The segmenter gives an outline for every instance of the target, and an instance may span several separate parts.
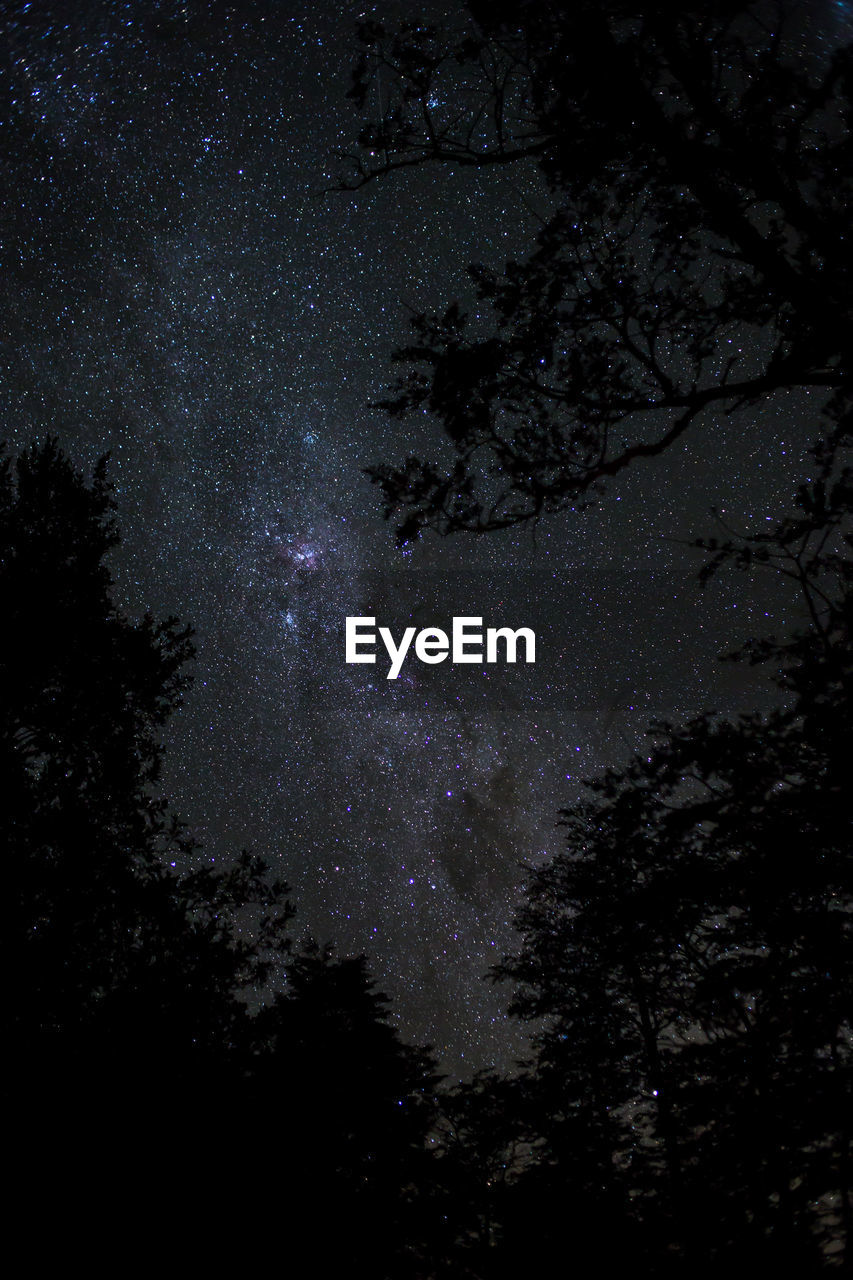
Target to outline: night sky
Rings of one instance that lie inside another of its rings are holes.
[[[816,398],[792,393],[731,418],[705,415],[678,449],[625,477],[598,509],[502,537],[429,539],[401,553],[362,468],[427,446],[439,433],[426,422],[417,436],[370,407],[393,376],[389,353],[406,338],[409,314],[471,297],[465,265],[525,255],[550,199],[534,167],[484,175],[422,169],[354,194],[332,193],[335,149],[351,146],[360,126],[346,95],[358,19],[388,15],[389,7],[284,3],[19,3],[3,6],[2,434],[14,452],[51,430],[80,466],[110,450],[124,540],[114,562],[118,600],[129,613],[176,614],[197,629],[195,686],[169,729],[165,791],[217,863],[248,846],[265,856],[293,887],[298,927],[351,953],[364,950],[407,1038],[432,1043],[452,1074],[513,1061],[524,1041],[503,1013],[509,994],[481,977],[512,943],[521,862],[559,847],[558,809],[578,798],[580,781],[640,747],[650,717],[682,719],[709,707],[728,713],[760,704],[753,671],[716,662],[715,653],[796,621],[796,607],[775,584],[722,580],[700,594],[688,538],[714,531],[711,507],[744,532],[786,513],[814,433]],[[398,681],[386,681],[383,655],[375,667],[344,664],[344,618],[371,613],[398,636],[406,626],[448,626],[452,615],[482,615],[485,625],[531,626],[537,633],[536,666],[427,666],[409,658]],[[813,5],[803,44],[810,57],[852,32],[847,5]]]

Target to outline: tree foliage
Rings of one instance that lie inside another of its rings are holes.
[[[851,48],[821,46],[797,5],[479,4],[459,8],[456,27],[364,25],[351,95],[366,120],[342,185],[353,189],[406,168],[536,166],[550,189],[551,208],[525,261],[470,269],[481,313],[471,320],[458,304],[413,318],[413,341],[394,355],[403,372],[382,407],[395,418],[434,416],[444,430],[445,461],[413,458],[372,468],[402,543],[426,530],[488,532],[591,503],[611,478],[727,416],[768,404],[775,392],[815,388],[814,447],[795,513],[754,538],[702,539],[708,558],[702,581],[727,568],[781,573],[799,590],[808,624],[792,637],[757,637],[737,657],[768,673],[776,688],[776,710],[727,719],[707,713],[684,725],[653,723],[648,751],[588,782],[587,798],[564,812],[565,850],[531,871],[518,918],[520,946],[495,972],[515,985],[511,1010],[534,1028],[534,1056],[519,1082],[505,1154],[521,1139],[527,1152],[491,1233],[493,1275],[519,1270],[518,1222],[536,1223],[541,1248],[554,1259],[573,1242],[581,1268],[603,1262],[652,1276],[794,1264],[803,1274],[850,1264],[853,879],[849,802],[851,652],[850,265],[845,209],[851,197]],[[476,1090],[466,1101],[486,1119],[490,1103]]]
[[[51,438],[0,469],[0,596],[5,624],[0,635],[0,742],[6,797],[0,822],[9,892],[8,941],[15,972],[4,1005],[8,1076],[8,1148],[27,1231],[49,1227],[64,1249],[94,1213],[101,1247],[162,1250],[167,1230],[210,1260],[242,1257],[245,1225],[262,1209],[324,1268],[368,1260],[376,1275],[416,1275],[436,1233],[428,1141],[436,1076],[430,1053],[407,1046],[388,1022],[387,999],[376,991],[363,957],[335,959],[328,950],[295,946],[288,931],[293,912],[284,884],[272,878],[261,860],[245,852],[217,866],[188,836],[158,792],[162,752],[158,734],[186,688],[192,636],[173,619],[132,621],[116,609],[106,558],[119,539],[104,460],[86,482]],[[224,1198],[229,1212],[214,1224],[209,1214]],[[179,1201],[180,1211],[164,1209],[157,1196]],[[200,1220],[208,1241],[192,1236]]]
[[[531,1086],[554,1104],[545,1132],[550,1146],[566,1138],[604,1158],[611,1183],[632,1188],[635,1214],[683,1261],[799,1259],[800,1267],[816,1270],[828,1241],[850,1247],[850,1125],[853,1066],[853,874],[848,778],[851,755],[853,580],[850,470],[833,483],[802,490],[798,515],[750,544],[713,547],[716,569],[733,558],[743,566],[792,565],[809,603],[813,624],[792,638],[765,641],[739,656],[770,667],[785,700],[775,711],[728,720],[704,714],[682,727],[657,723],[648,752],[588,783],[589,799],[565,811],[566,849],[532,872],[519,918],[522,948],[499,971],[517,983],[514,1010],[526,1019],[544,1019]]]
[[[176,864],[188,862],[192,847],[156,792],[162,757],[158,734],[188,684],[185,667],[192,652],[191,634],[174,620],[130,622],[113,605],[106,557],[119,538],[103,460],[90,487],[50,439],[22,455],[14,470],[7,458],[0,473],[0,587],[5,623],[0,641],[0,670],[4,689],[0,741],[9,797],[2,816],[8,876],[13,886],[12,943],[21,965],[12,1000],[5,1005],[20,1067],[29,1072],[31,1055],[55,1071],[79,1050],[88,1072],[106,1073],[116,1057],[127,1071],[148,1059],[153,1042],[161,1054],[169,1037],[172,1055],[201,1054],[223,1035],[236,992],[261,980],[264,961],[285,946],[283,930],[291,914],[283,885],[269,883],[258,860],[246,855],[223,873],[206,866],[182,876]],[[239,936],[237,914],[255,908],[261,932],[251,946]]]
[[[489,531],[591,502],[607,480],[696,430],[790,388],[817,388],[826,398],[849,386],[851,267],[846,223],[851,194],[851,50],[809,51],[799,6],[719,2],[701,6],[529,2],[461,5],[456,26],[364,24],[351,94],[366,120],[341,185],[357,187],[409,167],[433,164],[465,168],[537,165],[549,187],[553,206],[526,261],[507,263],[504,271],[470,267],[482,311],[491,310],[491,334],[453,303],[439,315],[416,315],[412,343],[394,354],[405,370],[383,406],[394,417],[431,413],[442,426],[451,459],[443,463],[415,457],[371,469],[403,543],[425,529]],[[832,428],[816,423],[814,438]]]

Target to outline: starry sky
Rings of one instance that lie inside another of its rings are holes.
[[[525,1042],[504,1012],[509,993],[482,977],[511,945],[523,860],[535,861],[559,846],[558,809],[579,797],[580,780],[640,749],[650,717],[681,719],[710,707],[728,713],[760,704],[753,672],[715,661],[717,652],[796,621],[796,605],[773,583],[721,580],[700,595],[687,538],[713,531],[712,506],[743,531],[788,512],[795,483],[805,475],[816,407],[807,393],[787,394],[733,419],[704,418],[681,446],[615,485],[600,508],[494,538],[431,538],[401,553],[362,468],[430,444],[430,423],[412,432],[370,407],[392,378],[389,353],[406,338],[410,314],[471,296],[465,265],[524,255],[550,202],[535,168],[490,175],[419,170],[354,193],[332,192],[335,148],[351,147],[359,122],[346,96],[358,20],[394,14],[392,5],[82,0],[72,5],[35,2],[2,5],[2,435],[14,451],[52,431],[80,466],[110,450],[124,541],[114,561],[117,598],[129,613],[175,614],[196,628],[195,686],[169,729],[165,790],[209,855],[219,862],[250,846],[292,884],[300,928],[348,953],[365,951],[406,1037],[433,1044],[450,1073],[510,1064]],[[453,615],[483,615],[485,625],[531,626],[537,634],[536,666],[426,666],[410,658],[397,681],[385,680],[385,667],[344,664],[344,619],[372,614],[398,636],[406,626],[448,626]],[[813,6],[810,50],[850,35],[848,6]]]

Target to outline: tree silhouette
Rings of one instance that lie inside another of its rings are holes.
[[[445,461],[416,458],[371,469],[402,543],[425,530],[488,532],[591,503],[612,477],[726,416],[796,388],[818,389],[810,479],[799,493],[797,514],[757,538],[699,543],[711,554],[703,579],[725,566],[782,573],[799,588],[811,624],[791,639],[756,639],[739,657],[768,667],[778,690],[778,710],[728,721],[708,713],[681,727],[656,723],[649,752],[589,783],[589,798],[564,813],[567,849],[531,872],[518,920],[521,948],[495,971],[516,984],[511,1010],[535,1027],[535,1056],[515,1088],[515,1117],[502,1131],[524,1136],[527,1154],[495,1221],[493,1200],[485,1198],[489,1240],[476,1274],[515,1274],[523,1264],[524,1221],[546,1255],[655,1275],[790,1264],[805,1274],[851,1262],[851,821],[843,782],[851,752],[851,537],[849,256],[844,220],[850,193],[851,48],[820,49],[799,6],[716,3],[695,8],[609,3],[486,5],[474,1],[445,27],[364,25],[351,95],[366,121],[341,186],[352,190],[406,168],[538,166],[552,203],[528,258],[499,272],[472,266],[479,314],[470,322],[459,304],[413,318],[413,342],[394,355],[404,372],[381,406],[394,417],[433,415],[444,428]],[[467,1104],[486,1119],[490,1100],[475,1089]]]
[[[658,723],[649,752],[589,783],[590,799],[566,811],[567,849],[532,872],[519,919],[523,947],[498,970],[518,983],[513,1009],[525,1019],[544,1019],[531,1086],[551,1112],[543,1132],[551,1156],[567,1132],[575,1153],[602,1152],[631,1184],[637,1221],[657,1238],[662,1256],[693,1264],[795,1262],[810,1272],[842,1245],[849,1263],[851,1212],[849,1117],[853,1074],[853,873],[847,777],[851,755],[853,594],[852,473],[844,469],[839,479],[802,489],[797,516],[747,544],[712,545],[711,573],[733,559],[743,567],[772,566],[795,576],[808,600],[813,624],[793,638],[748,646],[749,660],[771,664],[785,704],[767,715],[749,714],[732,723],[706,714],[680,728]]]
[[[118,1055],[127,1069],[143,1060],[155,1023],[157,1052],[162,1054],[169,1024],[176,1050],[199,1052],[222,1034],[221,1021],[236,990],[260,978],[264,946],[281,944],[277,929],[291,916],[280,885],[266,886],[261,864],[247,856],[222,875],[203,868],[183,877],[174,868],[192,849],[155,791],[162,754],[157,735],[188,683],[183,669],[192,652],[190,633],[174,620],[130,622],[115,609],[105,558],[118,539],[103,460],[90,488],[51,439],[21,456],[14,471],[6,458],[0,471],[0,589],[5,621],[0,646],[0,667],[4,688],[0,741],[9,794],[2,816],[9,878],[13,885],[12,942],[22,968],[6,1010],[17,1054],[26,1073],[38,1062],[84,1053],[87,1073]],[[241,942],[227,912],[248,909],[253,899],[269,918],[258,945]]]
[[[448,462],[409,459],[371,469],[403,543],[424,529],[488,531],[589,503],[609,479],[641,459],[661,453],[691,429],[713,429],[714,416],[762,403],[780,389],[850,389],[850,263],[845,219],[851,196],[851,49],[841,47],[830,56],[809,52],[799,7],[720,2],[699,6],[604,3],[473,3],[460,8],[456,26],[363,24],[351,96],[367,119],[340,185],[351,189],[409,167],[429,164],[473,168],[537,165],[548,185],[553,207],[526,262],[509,262],[502,274],[475,265],[469,268],[483,312],[491,309],[494,331],[488,336],[453,303],[441,314],[415,316],[413,342],[394,355],[407,369],[383,406],[395,417],[429,412],[441,422],[449,448]],[[815,423],[815,438],[832,430],[831,422]]]
[[[173,621],[129,620],[115,609],[106,557],[118,538],[104,460],[88,485],[50,438],[0,467],[0,594],[4,623],[0,637],[0,747],[6,796],[0,818],[8,892],[7,943],[15,969],[4,1000],[8,1166],[17,1185],[19,1228],[44,1234],[46,1216],[57,1247],[67,1249],[96,1213],[100,1245],[113,1248],[142,1234],[162,1243],[153,1203],[166,1171],[184,1180],[187,1207],[199,1192],[211,1112],[240,1073],[237,1057],[249,1011],[241,995],[264,981],[271,963],[287,954],[290,910],[283,885],[271,881],[261,861],[246,854],[222,871],[204,862],[156,792],[161,758],[158,733],[186,687],[185,664],[192,651],[190,633]]]
[[[119,539],[104,459],[88,483],[51,440],[0,466],[0,596],[5,624],[0,637],[0,748],[7,791],[1,822],[11,906],[9,940],[16,973],[4,1003],[9,1079],[6,1100],[9,1162],[23,1197],[19,1218],[33,1232],[47,1219],[61,1253],[82,1235],[87,1257],[95,1244],[86,1225],[96,1220],[99,1247],[157,1258],[179,1245],[195,1262],[243,1259],[246,1227],[261,1211],[319,1270],[362,1262],[378,1277],[422,1275],[446,1240],[429,1139],[434,1119],[435,1064],[429,1052],[406,1046],[388,1020],[388,1000],[376,991],[363,957],[336,959],[329,948],[293,948],[287,930],[293,912],[282,883],[271,880],[262,861],[246,852],[219,868],[190,840],[157,792],[162,754],[158,734],[186,688],[192,637],[173,620],[133,622],[116,610],[106,558]],[[210,1215],[224,1201],[228,1213]]]
[[[286,1157],[273,1173],[267,1193],[272,1202],[286,1202],[289,1231],[306,1241],[320,1271],[359,1265],[378,1275],[404,1276],[424,1274],[444,1233],[429,1138],[434,1122],[435,1061],[428,1051],[407,1046],[389,1021],[389,1000],[376,989],[364,956],[336,958],[331,948],[309,943],[289,960],[285,990],[253,1020],[249,1095],[259,1121],[268,1114],[273,1100],[288,1099],[288,1115],[281,1135],[286,1139]]]

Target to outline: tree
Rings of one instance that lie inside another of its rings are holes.
[[[453,28],[404,23],[394,32],[376,23],[363,24],[351,95],[362,114],[379,104],[379,115],[366,119],[341,186],[353,189],[406,168],[433,164],[477,169],[536,164],[549,186],[553,207],[526,262],[508,262],[503,275],[476,265],[469,268],[480,301],[494,316],[491,335],[453,303],[441,315],[416,315],[413,342],[394,355],[407,369],[382,405],[394,418],[429,412],[441,423],[451,455],[446,463],[413,458],[371,469],[403,543],[425,529],[489,531],[588,504],[611,478],[702,426],[791,388],[815,388],[835,399],[815,437],[829,433],[850,396],[850,258],[846,222],[853,186],[851,158],[851,48],[809,53],[797,6],[724,1],[691,7],[610,2],[487,4],[471,0]]]
[[[253,1122],[269,1126],[271,1109],[287,1099],[287,1117],[280,1134],[285,1143],[271,1171],[266,1194],[292,1237],[299,1237],[322,1273],[358,1265],[375,1276],[422,1276],[431,1265],[444,1234],[429,1136],[434,1123],[435,1061],[429,1051],[406,1045],[389,1021],[389,999],[376,989],[364,956],[337,958],[332,949],[309,942],[288,962],[286,987],[253,1021],[246,1096]]]
[[[106,557],[119,540],[104,459],[89,484],[50,439],[0,467],[0,596],[5,624],[0,637],[0,749],[8,797],[0,820],[11,904],[8,934],[15,973],[4,1003],[10,1073],[7,1099],[8,1162],[22,1197],[17,1213],[26,1230],[49,1229],[66,1255],[82,1232],[87,1258],[96,1243],[108,1252],[191,1248],[193,1258],[244,1258],[246,1224],[261,1210],[318,1262],[363,1260],[377,1276],[421,1275],[443,1234],[428,1138],[434,1115],[435,1064],[429,1052],[405,1045],[388,1020],[388,1000],[376,990],[363,957],[336,959],[329,948],[293,950],[287,930],[293,907],[260,860],[245,852],[220,869],[192,842],[157,792],[162,754],[158,734],[186,688],[192,636],[173,619],[131,621],[116,609]],[[210,1216],[224,1200],[229,1212]]]
[[[219,870],[188,837],[157,793],[162,750],[157,735],[187,687],[192,635],[174,620],[134,622],[119,613],[105,559],[118,541],[114,503],[102,459],[90,484],[50,439],[0,468],[0,748],[8,795],[1,820],[8,883],[12,884],[9,938],[16,973],[4,1003],[8,1060],[7,1159],[22,1194],[17,1212],[25,1230],[45,1229],[72,1253],[83,1224],[97,1223],[97,1246],[112,1254],[191,1247],[194,1260],[245,1256],[245,1225],[262,1209],[317,1261],[362,1259],[376,1276],[418,1275],[431,1259],[441,1230],[427,1135],[433,1120],[434,1063],[429,1053],[406,1046],[388,1021],[388,1001],[375,988],[363,958],[335,960],[329,948],[293,952],[287,930],[293,908],[260,860],[245,853]],[[210,1221],[211,1208],[225,1200],[229,1211]],[[94,1248],[90,1227],[83,1230],[85,1253]]]
[[[851,750],[851,548],[849,251],[844,223],[851,192],[851,48],[812,48],[798,6],[724,3],[696,6],[475,3],[450,27],[364,25],[351,96],[366,119],[343,186],[353,189],[406,168],[536,166],[550,189],[551,208],[526,261],[470,270],[481,314],[469,320],[458,303],[413,320],[414,340],[394,356],[405,370],[382,405],[394,418],[432,414],[444,429],[446,457],[372,468],[402,543],[425,530],[489,532],[586,505],[617,475],[727,416],[799,387],[817,389],[816,444],[796,516],[749,541],[705,541],[711,574],[725,565],[781,571],[800,588],[811,625],[791,639],[756,640],[741,656],[769,666],[779,691],[779,709],[730,721],[707,714],[682,727],[657,723],[649,752],[591,782],[588,799],[566,811],[567,849],[531,873],[519,916],[520,948],[496,972],[517,985],[512,1010],[537,1028],[534,1060],[520,1084],[532,1162],[519,1178],[517,1204],[544,1205],[550,1248],[572,1248],[556,1216],[572,1204],[606,1255],[613,1231],[625,1229],[639,1269],[653,1275],[788,1262],[806,1273],[850,1259],[851,931],[850,819],[843,778]]]
[[[850,1122],[853,1081],[853,836],[846,782],[852,752],[853,533],[853,472],[844,468],[839,479],[802,489],[797,516],[745,544],[711,545],[710,573],[734,560],[743,568],[772,567],[794,576],[806,596],[813,623],[792,639],[763,641],[745,651],[752,662],[772,662],[786,702],[768,715],[750,714],[732,722],[705,715],[680,728],[658,723],[649,752],[589,783],[590,799],[566,811],[567,849],[532,872],[518,920],[523,945],[498,971],[518,983],[512,1007],[523,1019],[544,1019],[531,1087],[555,1104],[544,1134],[551,1153],[574,1116],[574,1151],[609,1152],[611,1167],[624,1169],[635,1194],[634,1213],[658,1238],[664,1260],[674,1252],[681,1263],[788,1260],[810,1270],[851,1247]]]
[[[0,819],[10,905],[6,936],[16,972],[3,1004],[15,1116],[27,1149],[70,1152],[80,1161],[78,1124],[85,1124],[85,1150],[150,1143],[153,1133],[173,1134],[177,1106],[188,1123],[190,1095],[199,1103],[236,1069],[231,1059],[247,1009],[240,993],[263,982],[271,962],[287,952],[286,925],[292,913],[283,885],[270,880],[261,861],[247,854],[220,872],[202,859],[156,792],[162,752],[157,735],[188,684],[184,669],[192,650],[190,633],[174,620],[132,622],[115,609],[106,557],[119,539],[104,459],[89,485],[51,440],[0,466],[0,594],[5,622],[0,637],[0,750],[7,796]]]

